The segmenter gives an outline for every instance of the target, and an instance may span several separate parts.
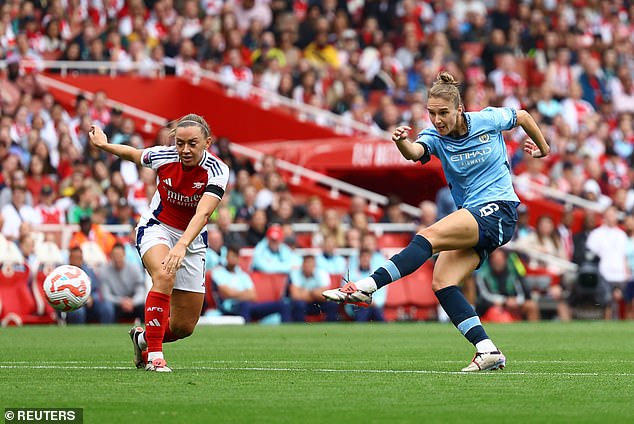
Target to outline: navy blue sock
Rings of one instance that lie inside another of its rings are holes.
[[[418,233],[412,240],[407,247],[397,254],[391,257],[386,263],[376,270],[371,276],[377,285],[377,289],[412,273],[420,267],[425,261],[431,257],[432,253],[432,247],[429,241]]]
[[[481,324],[480,320],[473,307],[469,304],[458,286],[449,286],[434,292],[443,308],[450,318],[452,322],[458,329],[466,339],[474,345],[481,341],[489,338]]]

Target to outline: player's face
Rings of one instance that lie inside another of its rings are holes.
[[[445,99],[437,97],[432,97],[428,99],[428,111],[430,120],[439,134],[444,136],[450,134],[457,128],[458,118],[463,111],[460,105],[457,109],[453,104],[453,103]]]
[[[211,138],[205,138],[203,131],[199,126],[195,125],[196,126],[180,127],[177,128],[175,134],[175,142],[181,163],[187,167],[191,167],[197,165],[202,159],[204,152],[208,147],[211,141]]]

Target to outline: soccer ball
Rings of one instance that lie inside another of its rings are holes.
[[[90,279],[86,273],[78,267],[70,265],[61,265],[49,273],[43,283],[43,288],[46,299],[51,306],[55,309],[64,312],[68,312],[76,310],[82,307],[87,301],[91,292],[91,283]]]

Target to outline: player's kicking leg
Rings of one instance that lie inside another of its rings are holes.
[[[375,270],[372,275],[355,282],[350,282],[341,288],[323,291],[322,295],[327,299],[339,303],[348,303],[366,307],[370,305],[372,295],[377,289],[397,280],[416,271],[432,254],[432,246],[426,238],[417,233],[407,247],[386,261],[384,265]]]

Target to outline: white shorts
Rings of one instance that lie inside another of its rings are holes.
[[[207,243],[206,238],[207,234],[204,230],[200,235],[197,236],[187,249],[180,268],[176,272],[174,289],[192,292],[205,293],[205,263]],[[149,249],[157,245],[162,244],[167,246],[171,249],[182,236],[183,232],[172,227],[164,224],[153,218],[146,220],[141,220],[136,229],[136,246],[142,258]]]

